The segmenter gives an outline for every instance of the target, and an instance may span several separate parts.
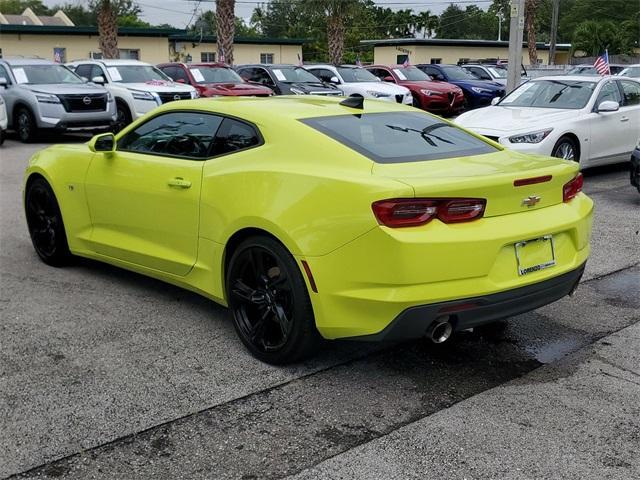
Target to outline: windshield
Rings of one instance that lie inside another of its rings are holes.
[[[406,67],[402,68],[393,68],[394,72],[400,80],[421,81],[431,81],[431,77],[430,77],[425,73],[415,67]]]
[[[522,85],[505,97],[498,104],[504,106],[511,106],[545,108],[568,109],[581,109],[587,104],[596,86],[595,82],[560,80],[532,80]]]
[[[507,70],[503,68],[495,67],[487,67],[487,68],[490,72],[494,78],[507,78]]]
[[[289,83],[301,82],[305,83],[323,83],[318,78],[308,71],[300,67],[281,67],[271,69],[278,81]]]
[[[245,83],[236,72],[229,68],[221,67],[215,67],[201,66],[199,67],[191,67],[190,71],[195,81],[202,84],[211,83]]]
[[[64,66],[52,64],[50,65],[24,65],[13,67],[12,70],[18,84],[30,84],[34,85],[41,84],[57,84],[61,83],[80,84],[85,82],[80,77]]]
[[[143,83],[157,81],[166,81],[171,82],[172,80],[158,69],[150,65],[123,65],[119,66],[111,66],[107,68],[113,82],[130,83]]]
[[[345,83],[360,82],[376,82],[380,81],[377,77],[367,70],[360,68],[338,68],[338,72],[339,72],[342,78]]]
[[[460,80],[458,81],[467,80],[477,80],[477,77],[470,73],[464,69],[458,66],[442,66],[442,68],[449,81],[450,80]]]
[[[378,163],[398,163],[442,159],[483,154],[497,152],[496,148],[459,128],[443,121],[438,117],[419,112],[386,112],[384,113],[369,113],[354,115],[342,115],[305,119],[300,121],[361,154]]]
[[[628,67],[623,70],[619,73],[620,76],[624,76],[634,78],[640,78],[640,66],[636,66],[634,67]]]

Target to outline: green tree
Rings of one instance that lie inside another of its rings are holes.
[[[606,49],[611,54],[628,54],[633,52],[634,45],[632,40],[625,29],[626,25],[619,25],[610,20],[600,21],[588,20],[578,25],[575,29],[572,44],[572,52],[580,51],[584,52],[588,56],[596,56],[602,54]]]
[[[37,15],[51,15],[52,13],[50,9],[40,0],[0,0],[0,12],[7,14],[21,14],[26,8],[30,8]]]

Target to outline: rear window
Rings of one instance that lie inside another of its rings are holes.
[[[378,163],[399,163],[443,159],[455,157],[479,155],[494,152],[498,149],[454,126],[441,121],[439,118],[417,112],[387,112],[350,115],[344,115],[314,118],[300,120],[304,123]]]

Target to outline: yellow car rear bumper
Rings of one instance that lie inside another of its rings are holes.
[[[570,202],[521,213],[484,218],[474,222],[447,225],[435,220],[421,227],[391,229],[384,227],[377,227],[330,254],[306,258],[317,286],[318,293],[310,293],[318,329],[325,338],[364,337],[377,338],[396,338],[383,334],[408,310],[420,306],[424,317],[429,318],[433,312],[441,314],[441,308],[479,298],[483,299],[476,307],[509,301],[503,305],[504,315],[498,310],[493,314],[474,312],[470,306],[463,315],[459,307],[452,319],[457,330],[536,308],[561,298],[572,290],[580,277],[589,253],[593,203],[586,195],[581,194]],[[517,242],[548,236],[553,238],[556,265],[520,276],[514,246]],[[514,295],[488,297],[510,290]],[[517,291],[529,285],[533,288]],[[415,329],[423,333],[423,326]],[[419,320],[408,320],[410,325]],[[425,308],[437,304],[438,308]],[[533,293],[536,299],[528,298]]]

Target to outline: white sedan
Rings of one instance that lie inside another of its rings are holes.
[[[538,78],[525,83],[491,106],[467,112],[459,116],[455,121],[459,125],[491,139],[509,148],[527,153],[547,155],[573,160],[580,163],[581,168],[629,160],[632,151],[640,138],[640,82],[620,77],[578,76],[555,76]]]

